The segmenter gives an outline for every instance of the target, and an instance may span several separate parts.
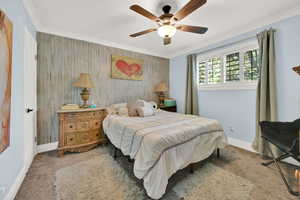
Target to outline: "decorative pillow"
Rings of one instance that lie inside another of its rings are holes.
[[[127,107],[127,103],[121,103],[117,104],[112,104],[109,109],[110,110],[110,114],[118,114],[118,109],[122,107],[126,107],[125,108]]]
[[[158,108],[157,103],[153,101],[151,101],[147,103],[151,104],[152,108],[155,110],[159,109]]]
[[[140,107],[138,108],[137,109],[138,115],[141,117],[153,116],[154,114],[154,110],[152,108],[146,107]]]
[[[106,111],[108,115],[116,114],[114,109],[110,108],[112,107],[108,107],[107,106]]]
[[[138,116],[137,108],[145,106],[144,105],[144,101],[142,100],[139,100],[135,101],[131,101],[127,103],[128,113],[129,116],[132,117]]]
[[[117,110],[117,114],[120,116],[124,117],[128,117],[128,108],[126,107],[119,107]]]

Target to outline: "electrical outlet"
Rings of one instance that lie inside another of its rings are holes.
[[[232,133],[234,133],[234,128],[231,126],[228,127],[230,133],[234,134]]]
[[[5,194],[6,188],[4,187],[0,187],[0,196]]]

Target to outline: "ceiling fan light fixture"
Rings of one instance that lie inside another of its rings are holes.
[[[170,38],[174,36],[176,32],[177,29],[175,29],[177,28],[171,25],[162,25],[164,26],[160,26],[157,31],[159,36],[163,38],[168,37]]]

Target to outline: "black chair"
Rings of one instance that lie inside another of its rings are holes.
[[[293,122],[270,122],[264,121],[260,123],[262,133],[261,137],[265,140],[275,145],[278,149],[282,151],[282,155],[276,158],[275,157],[271,149],[268,149],[273,157],[273,160],[262,164],[265,166],[267,166],[273,163],[275,163],[278,170],[280,174],[282,179],[288,190],[292,195],[299,196],[299,192],[296,192],[292,190],[287,181],[278,163],[282,160],[286,158],[291,157],[300,162],[299,151],[299,137],[300,123],[300,119]]]

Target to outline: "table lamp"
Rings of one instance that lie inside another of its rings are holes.
[[[165,93],[168,92],[169,88],[167,87],[166,83],[162,82],[158,84],[154,89],[155,93],[159,94],[158,95],[159,101],[159,106],[164,106],[164,103]]]
[[[88,89],[90,88],[94,88],[95,87],[93,83],[89,74],[87,73],[81,73],[78,81],[77,81],[72,85],[79,88],[82,88],[81,97],[83,101],[83,106],[82,104],[81,108],[87,108],[89,107],[87,103],[88,102],[90,93]]]

